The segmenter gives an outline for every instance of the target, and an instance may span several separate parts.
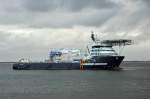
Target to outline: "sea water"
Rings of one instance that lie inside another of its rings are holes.
[[[0,99],[150,99],[150,62],[145,64],[146,63],[136,63],[136,62],[129,65],[127,64],[121,65],[122,69],[118,71],[102,70],[13,70],[12,67],[12,63],[0,63]]]

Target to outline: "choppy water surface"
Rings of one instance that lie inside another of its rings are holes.
[[[150,63],[143,63],[139,65],[140,64],[135,63],[130,65],[126,64],[122,66],[123,70],[118,71],[96,70],[87,70],[83,71],[79,70],[12,70],[12,64],[8,63],[0,63],[0,99],[150,99]]]

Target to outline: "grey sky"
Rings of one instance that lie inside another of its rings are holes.
[[[93,30],[99,35],[101,39],[112,39],[123,38],[132,39],[136,42],[133,46],[129,46],[125,48],[124,52],[122,54],[126,56],[126,60],[150,60],[150,38],[149,40],[150,35],[149,30],[150,32],[150,19],[149,21],[150,15],[150,10],[149,8],[150,4],[150,0],[0,0],[0,57],[0,61],[17,61],[18,59],[23,57],[32,59],[33,60],[43,60],[48,57],[48,52],[50,48],[60,48],[65,47],[74,48],[80,48],[84,49],[85,48],[90,36],[90,31]]]

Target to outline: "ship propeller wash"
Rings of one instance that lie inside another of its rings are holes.
[[[14,64],[13,65],[13,69],[24,70],[36,69],[54,70],[80,70],[78,69],[85,70],[89,70],[108,69],[114,69],[119,68],[119,67],[125,56],[121,56],[120,54],[121,52],[121,48],[122,48],[127,45],[130,45],[134,42],[131,40],[126,39],[112,40],[103,40],[101,41],[97,38],[96,38],[94,33],[92,31],[91,36],[92,43],[91,41],[91,43],[87,45],[87,52],[86,54],[84,53],[79,49],[70,49],[66,48],[56,49],[51,49],[51,51],[49,53],[49,59],[44,62],[21,62],[21,61]],[[117,46],[120,48],[120,51],[118,52],[112,47]]]

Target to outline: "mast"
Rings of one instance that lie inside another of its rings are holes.
[[[99,40],[97,36],[92,30],[91,32],[91,38],[93,42],[98,44],[99,42],[100,44],[100,38]]]
[[[93,30],[91,33],[91,38],[93,42],[96,42],[95,36]]]

